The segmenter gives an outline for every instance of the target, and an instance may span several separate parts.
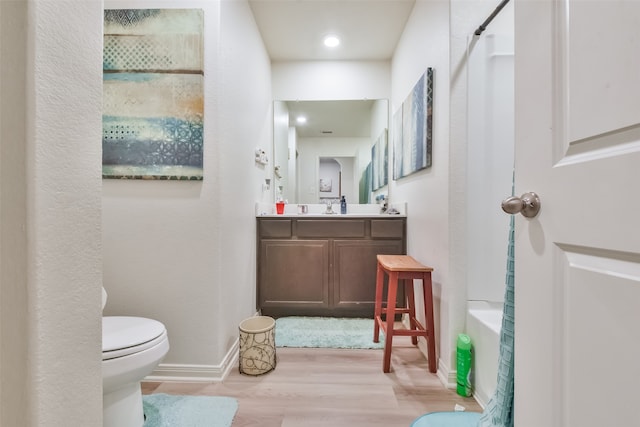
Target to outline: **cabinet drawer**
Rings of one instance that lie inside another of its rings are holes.
[[[292,220],[273,220],[263,219],[259,221],[259,228],[260,237],[275,238],[284,238],[292,236]]]
[[[404,235],[404,220],[391,220],[387,219],[379,220],[373,219],[371,222],[371,238],[402,238]]]
[[[333,220],[317,220],[297,220],[297,236],[303,238],[311,238],[358,237],[365,237],[365,219],[357,219],[349,220],[345,219]]]

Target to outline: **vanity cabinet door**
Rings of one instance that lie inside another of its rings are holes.
[[[401,239],[395,240],[334,240],[333,245],[332,293],[331,298],[332,306],[338,309],[343,314],[372,317],[374,309],[377,262],[377,254],[399,255],[404,253],[404,241]],[[404,292],[400,287],[397,299],[402,305],[404,301]]]
[[[258,292],[259,306],[265,315],[277,315],[287,313],[287,309],[302,313],[319,309],[326,309],[329,305],[329,240],[293,240],[263,239],[260,243],[260,252],[258,270],[259,281]]]

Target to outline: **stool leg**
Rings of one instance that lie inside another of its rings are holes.
[[[414,287],[413,279],[404,279],[405,288],[405,292],[409,311],[410,329],[412,330],[416,330],[418,329],[415,322],[416,318]],[[418,344],[418,340],[417,336],[412,336],[411,338],[413,346]]]
[[[383,372],[386,373],[390,372],[390,364],[395,317],[396,299],[397,294],[398,276],[398,272],[389,272],[388,291],[386,313],[386,322],[385,341],[383,361]]]
[[[423,274],[423,288],[427,335],[428,359],[429,370],[432,374],[437,372],[436,363],[435,338],[435,332],[433,306],[432,285],[431,271]]]
[[[375,295],[374,314],[374,333],[373,342],[378,343],[379,341],[379,331],[380,327],[378,322],[378,318],[380,318],[382,311],[383,286],[384,280],[384,272],[382,267],[378,262],[377,266],[376,285]]]

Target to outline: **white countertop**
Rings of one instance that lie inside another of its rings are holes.
[[[366,217],[379,217],[383,218],[406,217],[406,203],[389,204],[388,210],[382,214],[380,211],[382,207],[378,204],[347,204],[347,214],[340,214],[340,205],[335,203],[332,207],[334,214],[326,214],[326,205],[322,204],[303,204],[307,207],[307,213],[299,213],[299,208],[302,204],[285,204],[285,209],[283,214],[276,214],[276,209],[275,204],[270,204],[256,203],[255,213],[256,217],[302,217],[325,218],[343,218]],[[387,212],[396,210],[399,214],[391,214]]]
[[[358,213],[336,214],[299,214],[285,213],[283,214],[268,214],[256,215],[257,217],[278,218],[304,218],[327,219],[337,219],[360,218],[364,217],[385,218],[399,218],[406,217],[406,215],[399,214],[375,213]]]

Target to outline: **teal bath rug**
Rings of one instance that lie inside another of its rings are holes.
[[[409,427],[477,427],[481,414],[474,412],[435,412],[426,414],[416,419]]]
[[[284,317],[276,319],[276,347],[325,348],[360,349],[380,349],[384,347],[384,336],[381,331],[379,343],[373,343],[373,337],[374,323],[373,319],[357,318],[306,317],[305,317]]]
[[[143,427],[230,427],[238,407],[237,400],[229,397],[209,396],[193,396],[159,394],[143,395],[143,407],[146,419]]]

